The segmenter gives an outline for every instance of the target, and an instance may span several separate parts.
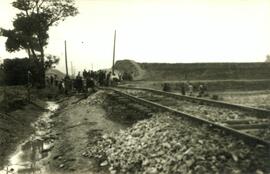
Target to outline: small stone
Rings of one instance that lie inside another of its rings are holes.
[[[82,156],[87,157],[87,152],[83,152],[82,155]]]
[[[256,174],[264,174],[264,172],[258,169],[257,171],[256,169]]]
[[[108,161],[106,160],[99,165],[103,167],[108,165]]]
[[[66,165],[62,164],[61,164],[60,163],[59,168],[62,168]]]
[[[112,170],[111,169],[110,174],[116,174],[118,172],[116,170]]]

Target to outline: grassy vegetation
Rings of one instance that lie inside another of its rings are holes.
[[[137,80],[165,81],[164,80],[170,81],[191,80],[244,80],[242,79],[248,80],[269,79],[270,75],[270,63],[177,63],[173,64],[163,63],[138,63],[133,61],[127,60],[122,60],[116,62],[115,68],[121,71],[126,71],[132,73],[136,77],[141,77]]]
[[[5,95],[4,92],[4,87],[0,87],[0,111],[12,111],[20,108],[28,104],[29,103],[28,101],[30,95],[30,101],[45,100],[51,100],[56,99],[59,95],[58,90],[59,89],[55,88],[33,89],[35,88],[30,89],[29,94],[28,93],[27,88],[24,86],[7,86],[5,90]],[[5,102],[4,99],[4,95],[5,97]]]
[[[269,104],[270,98],[270,90],[263,90],[261,91],[249,91],[241,92],[237,91],[223,92],[218,92],[214,94],[218,95],[224,101],[231,103],[233,103],[250,106],[260,108],[266,109],[270,110],[270,102]]]
[[[259,90],[263,90],[270,89],[270,80],[200,80],[194,81],[196,80],[192,81],[188,81],[194,86],[194,91],[198,90],[199,85],[203,83],[207,85],[208,91],[212,92],[219,91],[246,91]],[[125,85],[136,87],[141,87],[152,88],[161,90],[163,87],[164,83],[168,83],[173,91],[180,91],[182,85],[186,84],[187,81],[134,81],[132,82],[123,82],[124,86]]]
[[[221,80],[242,79],[268,79],[270,76],[270,63],[205,63],[183,64],[169,64],[147,63],[139,63],[141,68],[147,71],[146,76],[145,74],[144,80],[164,80],[162,79],[171,80]]]

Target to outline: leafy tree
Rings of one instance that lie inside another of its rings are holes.
[[[68,17],[77,15],[78,11],[74,4],[74,0],[15,0],[12,4],[19,12],[13,22],[14,29],[10,30],[5,29],[1,29],[1,36],[7,37],[6,44],[6,50],[10,52],[18,51],[24,49],[27,51],[29,58],[33,59],[36,64],[40,64],[40,77],[41,81],[40,82],[42,86],[45,86],[45,69],[49,66],[45,61],[45,56],[44,49],[47,45],[49,36],[48,32],[50,27],[57,25],[60,21],[64,21]],[[54,58],[49,56],[48,62],[52,63]]]
[[[28,71],[32,72],[31,73],[31,84],[37,87],[40,87],[40,76],[41,64],[37,64],[34,59],[24,58],[22,59],[16,58],[14,59],[5,59],[3,65],[0,65],[0,83],[1,81],[1,74],[3,78],[4,77],[5,84],[10,85],[24,85],[28,83]],[[60,59],[55,56],[49,55],[48,57],[47,55],[47,59],[45,62],[45,68],[47,69],[52,68],[53,64],[57,63]]]
[[[52,55],[48,55],[47,54],[45,63],[44,67],[45,65],[45,70],[47,70],[51,68],[55,68],[55,66],[54,65],[59,63],[60,58],[56,56]]]
[[[5,84],[8,85],[23,85],[27,84],[27,75],[29,63],[30,59],[26,58],[22,59],[17,58],[13,59],[6,59],[4,60],[3,69],[5,76]]]

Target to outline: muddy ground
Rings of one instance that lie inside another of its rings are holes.
[[[18,101],[12,104],[10,102],[10,104],[13,109],[10,109],[6,110],[0,109],[0,161],[0,165],[1,169],[3,166],[7,161],[7,157],[10,153],[16,149],[17,144],[18,144],[26,138],[34,131],[32,127],[30,126],[32,122],[34,122],[44,110],[43,111],[42,107],[45,107],[45,103],[41,101],[33,101],[33,103],[26,103],[28,102],[21,100],[23,101]]]

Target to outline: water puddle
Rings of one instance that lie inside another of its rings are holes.
[[[42,114],[38,120],[31,125],[35,128],[35,133],[31,135],[28,139],[18,146],[16,151],[10,156],[8,165],[5,166],[3,170],[0,170],[0,174],[16,174],[35,173],[46,174],[46,167],[44,167],[45,159],[47,159],[50,154],[50,151],[53,147],[54,139],[50,137],[51,133],[52,121],[50,117],[53,115],[54,111],[58,109],[59,105],[54,102],[47,102],[47,109],[49,110]]]

